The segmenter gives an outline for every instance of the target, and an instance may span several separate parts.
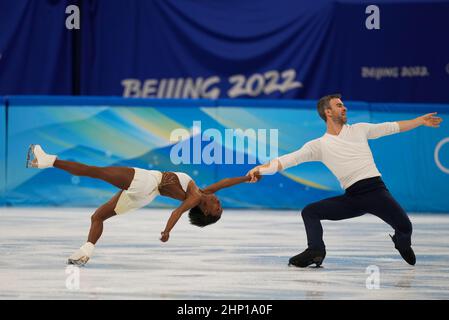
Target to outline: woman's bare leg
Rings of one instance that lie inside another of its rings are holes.
[[[95,245],[101,236],[103,231],[103,225],[104,221],[116,214],[114,210],[116,206],[121,194],[124,191],[122,190],[115,195],[107,202],[103,205],[97,209],[91,218],[91,225],[89,233],[87,242],[78,250],[68,258],[68,264],[83,265],[88,262],[94,250]]]
[[[91,217],[91,225],[88,237],[88,242],[95,244],[101,236],[103,231],[103,222],[116,214],[114,210],[116,206],[118,200],[120,196],[123,191],[120,191],[115,195],[107,202],[97,209]]]
[[[56,168],[58,168],[68,172],[76,176],[85,176],[102,180],[111,184],[123,190],[127,190],[129,187],[134,177],[134,169],[127,167],[101,167],[91,166],[76,162],[56,159],[53,165]]]

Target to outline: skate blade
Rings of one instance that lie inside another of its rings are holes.
[[[320,264],[315,264],[315,267],[313,264],[315,263],[312,263],[308,265],[297,265],[289,263],[288,266],[289,267],[295,268],[308,269],[306,268],[315,269],[320,269],[325,268]]]
[[[313,264],[314,262],[316,266],[314,267],[317,268],[321,268],[321,265],[324,259],[325,258],[320,257],[316,257],[318,258],[313,259]]]
[[[70,265],[83,266],[88,262],[89,258],[83,257],[79,259],[68,259],[67,264]]]
[[[34,156],[34,149],[35,145],[33,144],[31,144],[28,150],[27,155],[26,164],[26,168],[31,168],[35,167],[32,162],[32,156]]]
[[[322,263],[324,259],[323,257],[317,257],[305,263],[295,263],[289,262],[288,266],[290,267],[291,266],[299,268],[309,268],[307,267],[314,268],[323,268],[322,265]],[[314,265],[316,266],[311,266]]]

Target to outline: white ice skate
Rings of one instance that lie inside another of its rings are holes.
[[[75,253],[70,256],[67,262],[67,264],[81,266],[85,265],[88,262],[89,258],[89,257],[83,254],[81,250],[77,250]]]
[[[68,264],[76,265],[78,266],[82,266],[86,264],[92,255],[94,247],[93,243],[88,242],[85,244],[68,258]]]
[[[56,155],[52,155],[46,154],[43,150],[40,145],[30,145],[28,152],[27,157],[26,167],[28,168],[32,167],[33,168],[41,168],[39,169],[45,168],[52,167],[56,159]]]

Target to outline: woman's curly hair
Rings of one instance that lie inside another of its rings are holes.
[[[194,206],[189,212],[189,219],[191,224],[200,227],[204,227],[208,225],[212,224],[218,221],[221,217],[221,215],[217,216],[208,215],[206,216],[203,212],[199,207],[200,206]]]

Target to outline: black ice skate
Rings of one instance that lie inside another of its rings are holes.
[[[318,250],[306,249],[305,251],[289,259],[289,265],[293,265],[294,266],[303,268],[316,263],[316,267],[320,267],[326,255],[326,251],[324,249],[322,250]]]
[[[397,245],[396,241],[396,237],[395,235],[393,236],[390,235],[391,238],[395,245],[395,247],[399,252],[401,256],[407,263],[411,265],[415,265],[416,261],[416,258],[413,250],[411,247],[411,246],[403,248],[399,248]]]

